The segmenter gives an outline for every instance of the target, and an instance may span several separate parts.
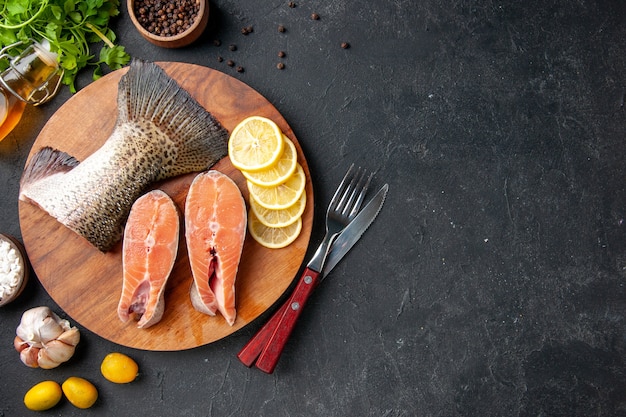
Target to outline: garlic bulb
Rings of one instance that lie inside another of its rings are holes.
[[[20,354],[20,358],[28,367],[48,369],[54,368],[71,358],[80,339],[79,330],[75,327],[71,327],[69,321],[62,319],[47,307],[43,306],[30,309],[24,312],[19,326],[17,327],[14,347]]]

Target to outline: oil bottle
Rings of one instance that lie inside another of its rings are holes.
[[[21,41],[7,46],[0,50],[0,60],[8,60],[8,67],[0,75],[0,141],[4,139],[14,128],[19,123],[27,103],[36,106],[44,103],[55,95],[61,82],[62,72],[59,68],[56,54],[50,51],[50,46],[48,41],[44,39],[41,43],[33,40],[26,42]],[[11,52],[15,49],[26,44],[26,48],[18,55],[12,56]]]

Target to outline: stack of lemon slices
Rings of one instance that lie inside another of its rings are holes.
[[[269,248],[282,248],[293,242],[301,232],[302,226],[301,217],[306,205],[306,196],[305,187],[306,179],[303,169],[297,161],[297,151],[292,141],[283,134],[280,129],[272,120],[259,116],[251,116],[239,123],[231,133],[228,146],[229,157],[234,167],[240,170],[246,179],[250,196],[249,203],[250,207],[248,225],[251,236],[262,245]]]

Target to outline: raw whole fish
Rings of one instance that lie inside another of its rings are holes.
[[[226,175],[214,170],[211,170],[197,175],[190,187],[185,204],[185,233],[193,279],[190,293],[192,304],[196,310],[214,316],[218,310],[229,324],[233,325],[236,317],[235,294],[235,281],[246,235],[247,215],[245,202],[237,185]]]
[[[125,323],[132,317],[138,318],[137,327],[146,328],[155,324],[161,320],[165,308],[164,294],[165,288],[177,256],[180,230],[180,221],[178,209],[170,197],[161,190],[153,190],[136,200],[131,209],[124,232],[122,253],[123,273],[122,291],[118,307],[118,316]]]
[[[80,163],[73,157],[61,151],[47,147],[33,155],[26,167],[20,183],[20,200],[33,202],[61,223],[84,237],[102,252],[108,251],[120,240],[124,224],[133,203],[151,183],[186,173],[206,170],[227,154],[228,133],[213,116],[209,113],[156,64],[135,60],[118,84],[118,117],[112,133],[103,146]]]

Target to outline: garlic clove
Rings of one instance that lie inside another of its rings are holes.
[[[54,340],[46,344],[44,348],[39,351],[38,360],[39,366],[46,369],[51,369],[45,366],[55,367],[71,358],[75,351],[75,347],[71,345],[68,345],[58,340]]]
[[[38,357],[37,361],[39,366],[43,369],[52,369],[57,367],[61,364],[60,363],[53,360],[47,355],[43,349],[41,351],[40,349],[40,354]]]
[[[29,347],[29,344],[23,340],[18,336],[17,335],[14,339],[14,348],[19,352]]]
[[[75,327],[73,327],[63,333],[57,337],[57,341],[58,340],[64,343],[72,346],[76,346],[79,342],[80,340],[80,334],[79,330]]]
[[[23,363],[27,366],[32,368],[36,368],[39,366],[38,359],[40,349],[36,347],[29,347],[20,351],[20,358]]]

